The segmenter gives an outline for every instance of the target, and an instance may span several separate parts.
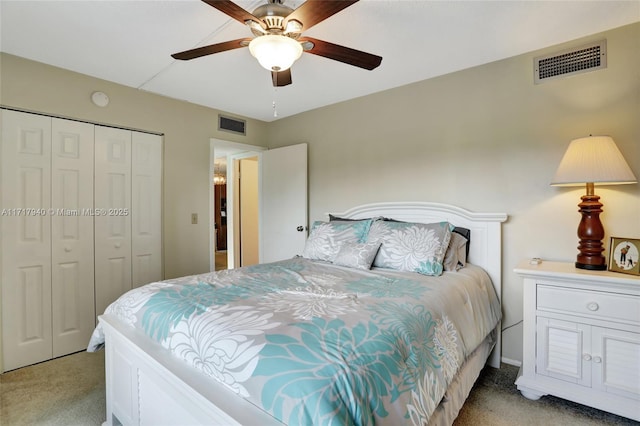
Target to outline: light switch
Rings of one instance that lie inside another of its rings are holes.
[[[191,216],[191,223],[193,224],[197,224],[198,222],[198,214],[196,213],[192,213]]]

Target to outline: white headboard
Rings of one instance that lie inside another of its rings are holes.
[[[501,223],[507,220],[506,213],[482,213],[472,212],[459,207],[440,203],[420,202],[382,202],[357,206],[341,213],[331,213],[336,216],[353,219],[361,219],[381,216],[407,222],[432,223],[442,221],[447,221],[453,225],[466,228],[471,231],[470,240],[470,249],[468,261],[486,270],[491,279],[497,295],[501,300]],[[494,355],[490,364],[499,367],[500,357],[500,341],[498,341]]]

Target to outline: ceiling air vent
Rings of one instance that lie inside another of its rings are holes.
[[[602,40],[597,42],[545,56],[534,58],[534,83],[537,84],[552,79],[596,70],[606,68],[606,40]]]
[[[218,130],[226,131],[238,134],[245,135],[246,133],[246,121],[221,115],[218,115]]]

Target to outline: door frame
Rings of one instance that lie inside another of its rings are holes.
[[[210,145],[209,172],[209,239],[210,261],[210,271],[215,271],[216,237],[215,228],[215,199],[213,187],[213,179],[215,174],[214,165],[215,159],[220,156],[221,151],[227,158],[227,194],[234,194],[237,189],[234,184],[235,180],[235,176],[232,165],[234,160],[242,156],[258,156],[260,162],[260,152],[267,150],[269,148],[243,143],[238,143],[214,138],[210,138]],[[235,210],[233,207],[233,202],[228,202],[232,199],[227,195],[227,266],[230,270],[235,267],[235,234],[233,230],[235,225]]]

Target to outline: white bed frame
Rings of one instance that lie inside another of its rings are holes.
[[[98,318],[105,332],[106,406],[106,425],[170,424],[243,425],[272,425],[281,423],[213,379],[204,376],[195,369],[172,355],[157,343],[139,331],[132,329],[111,315],[103,315]],[[362,205],[334,215],[354,219],[382,216],[404,221],[429,223],[446,220],[455,225],[471,229],[469,262],[484,268],[491,277],[497,296],[501,298],[501,225],[508,217],[502,213],[476,213],[450,205],[422,202],[393,202]],[[472,379],[463,380],[466,384],[461,392],[466,397],[488,355],[484,354],[478,367],[473,368]],[[500,368],[500,335],[498,331],[497,342],[488,362],[492,367]],[[450,423],[458,411],[458,407],[447,411],[452,413],[441,423]]]

